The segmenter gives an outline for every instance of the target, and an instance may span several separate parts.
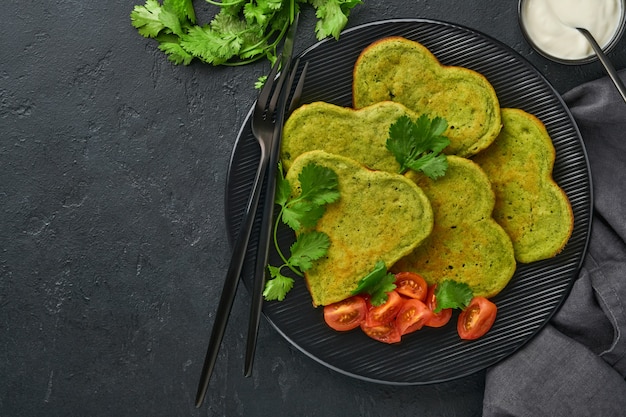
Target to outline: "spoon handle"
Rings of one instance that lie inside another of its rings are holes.
[[[608,73],[608,74],[618,90],[625,103],[626,101],[626,89],[615,69],[602,49],[595,39],[587,29],[581,28],[577,28],[578,31],[583,34],[590,43],[596,54]]]

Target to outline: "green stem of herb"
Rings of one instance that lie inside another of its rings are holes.
[[[232,2],[227,3],[215,1],[213,0],[205,0],[207,3],[218,6],[223,7],[230,6],[234,6],[239,4],[243,1],[239,0],[236,0]]]
[[[274,35],[275,31],[272,31],[266,35],[255,44],[247,47],[239,51],[240,56],[246,52],[256,49],[260,46],[267,42]],[[277,46],[281,39],[284,35],[288,26],[285,25],[272,43],[268,43],[264,48],[264,52],[271,49],[274,49],[274,53]]]
[[[246,60],[230,61],[225,62],[220,64],[221,65],[233,67],[246,65],[257,61],[261,59],[267,57],[264,55],[258,55],[258,56]]]
[[[285,207],[281,207],[281,212],[280,212],[274,225],[273,234],[274,245],[278,254],[284,263],[282,267],[286,266],[294,272],[297,276],[304,277],[303,273],[296,268],[291,265],[281,250],[279,246],[277,237],[278,233],[278,227]]]
[[[274,245],[276,250],[283,262],[283,263],[287,264],[287,260],[279,246],[277,236],[278,226],[284,210],[284,207],[281,207],[281,210],[274,224],[273,233],[273,237]]]
[[[294,19],[294,9],[295,7],[292,1],[290,12],[290,19],[283,26],[273,42],[267,44],[263,49],[265,53],[256,55],[255,57],[246,60],[228,61],[222,65],[229,66],[239,66],[246,65],[266,57],[268,51],[272,51],[273,55],[277,55],[277,49],[278,45],[285,35],[291,23]],[[255,49],[267,42],[273,37],[277,30],[273,30],[262,38],[255,44],[247,47],[239,51],[239,55],[245,54],[247,52]]]

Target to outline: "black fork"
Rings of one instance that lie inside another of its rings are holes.
[[[244,218],[237,237],[218,306],[200,378],[196,399],[196,407],[200,407],[203,403],[230,313],[234,300],[253,226],[261,192],[262,185],[269,164],[275,136],[277,107],[283,102],[279,100],[283,87],[289,92],[294,77],[288,78],[290,59],[284,60],[280,54],[271,70],[255,104],[251,120],[252,131],[261,148],[261,157],[257,170]],[[281,76],[275,77],[282,65]]]

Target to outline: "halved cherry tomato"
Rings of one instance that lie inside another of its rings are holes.
[[[395,320],[397,314],[405,300],[394,290],[387,293],[388,297],[387,301],[383,304],[378,306],[370,306],[367,312],[365,321],[368,327],[372,327],[385,324]]]
[[[407,299],[398,313],[396,320],[396,326],[401,335],[404,335],[418,330],[422,328],[426,321],[432,317],[434,313],[421,301],[417,299]]]
[[[401,335],[396,326],[395,321],[392,321],[387,323],[373,326],[368,326],[365,322],[361,324],[361,328],[364,333],[371,338],[376,340],[380,342],[387,343],[391,344],[400,342],[401,338]]]
[[[354,296],[347,299],[328,305],[324,307],[324,319],[328,326],[338,331],[348,331],[360,326],[360,325],[365,319],[367,311],[367,305],[365,299],[360,296]]]
[[[457,330],[461,339],[472,340],[479,338],[488,332],[492,326],[495,320],[497,312],[497,308],[494,303],[483,297],[474,297],[468,306],[463,310],[459,316],[457,324]]]
[[[416,273],[410,272],[400,272],[395,275],[395,279],[396,290],[398,293],[407,297],[424,301],[426,298],[428,287],[426,282],[422,276]]]
[[[430,319],[427,320],[424,325],[430,327],[441,327],[445,325],[450,321],[452,314],[452,308],[443,309],[437,313],[434,313],[434,311],[437,307],[437,303],[435,294],[436,284],[429,288],[425,303],[433,313],[433,314]]]

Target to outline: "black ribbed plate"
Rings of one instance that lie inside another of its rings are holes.
[[[493,301],[498,305],[499,313],[492,330],[480,340],[469,342],[461,341],[456,332],[456,313],[447,327],[436,329],[424,329],[404,337],[399,345],[385,345],[368,338],[358,330],[346,333],[336,333],[324,324],[321,308],[315,309],[302,279],[297,279],[295,287],[283,302],[264,303],[264,314],[278,332],[305,354],[334,370],[365,380],[402,385],[435,383],[465,376],[490,366],[514,352],[530,339],[549,319],[561,304],[578,272],[587,246],[592,212],[591,179],[585,151],[580,135],[568,110],[558,94],[535,68],[510,48],[474,30],[441,22],[413,19],[373,22],[344,32],[339,41],[329,40],[319,42],[301,54],[302,62],[310,61],[302,102],[324,101],[343,106],[351,106],[352,67],[359,53],[373,41],[388,36],[401,36],[420,42],[432,51],[443,64],[467,67],[484,75],[494,86],[502,107],[517,107],[536,115],[546,126],[553,140],[557,155],[553,176],[570,198],[575,218],[573,235],[562,253],[553,259],[519,266],[509,285]],[[226,195],[226,217],[231,238],[236,235],[244,211],[260,152],[250,129],[248,115],[235,146],[228,175]],[[243,274],[244,283],[250,288],[256,240],[253,236]],[[281,233],[280,242],[287,243],[294,241],[290,233]]]

